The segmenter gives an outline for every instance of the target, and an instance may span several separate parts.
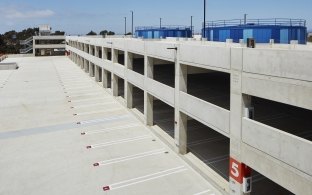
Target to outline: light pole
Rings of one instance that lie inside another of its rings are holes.
[[[206,36],[206,0],[204,0],[204,21],[203,34],[203,38],[207,37]]]
[[[249,14],[244,14],[244,25],[248,24],[247,23],[247,15]]]
[[[126,26],[127,28],[127,19],[128,18],[124,17],[125,25],[125,34],[124,35],[128,34],[127,33],[126,30],[127,32]]]
[[[191,16],[191,37],[193,37],[193,16]]]
[[[160,29],[162,26],[162,18],[160,18]]]
[[[133,37],[134,30],[133,32],[134,28],[134,11],[130,11],[132,15],[132,26],[131,30],[132,36]]]

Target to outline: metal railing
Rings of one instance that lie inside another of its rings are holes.
[[[20,43],[22,45],[26,45],[32,41],[33,41],[33,37],[30,37],[25,40],[21,40]]]
[[[267,19],[247,19],[246,21],[243,19],[222,20],[210,21],[206,22],[205,28],[225,27],[238,26],[251,26],[255,25],[255,26],[259,25],[263,26],[267,25],[268,26],[289,26],[306,27],[306,20],[302,19],[298,19],[280,18],[269,18]]]
[[[33,49],[33,46],[29,46],[29,47],[21,49],[20,50],[20,54],[25,54],[29,52]]]
[[[190,26],[174,25],[166,25],[162,26],[140,26],[135,28],[135,30],[191,30],[191,27]]]

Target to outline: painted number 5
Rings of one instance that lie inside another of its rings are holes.
[[[232,163],[231,168],[231,172],[232,176],[236,177],[237,179],[239,176],[239,168],[238,170],[239,166],[237,163],[233,162]]]

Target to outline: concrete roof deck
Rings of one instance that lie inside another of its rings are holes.
[[[28,57],[26,58],[8,58],[3,62],[17,62],[20,68],[16,70],[10,70],[0,71],[0,173],[0,194],[101,194],[105,193],[102,188],[106,185],[110,187],[109,194],[196,194],[204,192],[208,194],[221,194],[215,188],[194,171],[159,139],[153,135],[150,131],[114,98],[66,57]],[[91,150],[85,147],[91,145]],[[99,162],[98,166],[92,165]]]

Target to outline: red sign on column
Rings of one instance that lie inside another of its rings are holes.
[[[243,182],[243,177],[250,177],[251,175],[251,168],[250,168],[246,165],[240,162],[239,162],[231,157],[230,158],[230,166],[229,170],[230,174],[230,177],[237,181],[238,183],[242,184]]]

